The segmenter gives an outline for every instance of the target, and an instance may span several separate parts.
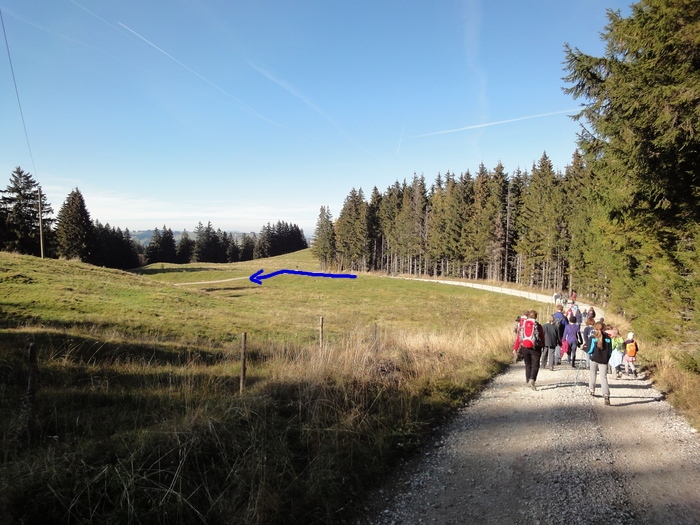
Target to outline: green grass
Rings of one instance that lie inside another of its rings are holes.
[[[471,396],[510,360],[511,321],[528,303],[521,299],[462,288],[361,274],[354,281],[282,275],[254,285],[246,278],[262,267],[268,272],[284,268],[319,271],[308,250],[277,258],[229,265],[153,265],[132,273],[97,268],[72,261],[45,260],[0,252],[0,429],[2,448],[0,471],[0,523],[334,523],[348,515],[366,491],[398,457],[411,451],[435,424]],[[40,388],[32,411],[24,400],[27,381],[26,348],[31,341],[39,350]],[[249,351],[245,393],[240,396],[240,334],[248,333]],[[319,317],[324,316],[325,345],[318,346]],[[35,415],[39,423],[38,435],[30,435],[28,423]]]

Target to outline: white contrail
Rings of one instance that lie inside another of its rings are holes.
[[[331,121],[331,118],[326,113],[289,83],[280,79],[267,70],[251,62],[247,62],[252,68],[267,79],[276,84],[289,93],[300,100],[306,105],[327,120]]]
[[[248,62],[249,66],[265,78],[270,81],[279,86],[284,90],[301,101],[307,106],[322,117],[328,122],[345,138],[359,148],[366,152],[366,148],[355,140],[349,135],[325,112],[306,96],[300,92],[290,83],[280,79],[268,70],[252,62]]]
[[[174,57],[122,23],[118,22],[119,25],[170,59],[211,86],[235,101],[263,120],[278,126],[281,125],[262,115],[253,108],[219,86],[215,84]]]
[[[397,157],[398,155],[402,144],[405,128],[405,123],[402,129],[399,141],[396,152]]]
[[[273,121],[262,115],[253,108],[222,88],[212,82],[154,44],[121,22],[117,22],[119,26],[125,29],[173,61],[211,86],[236,102],[261,119],[276,126],[285,127],[278,123]],[[88,9],[74,0],[69,0],[75,5],[99,20],[113,28],[117,29],[119,28],[94,12]]]
[[[481,128],[525,120],[538,118],[556,115],[579,111],[576,109],[569,109],[560,111],[542,114],[533,115],[500,121],[473,125],[459,128],[434,132],[415,136],[414,138],[424,137],[442,134],[446,134]]]

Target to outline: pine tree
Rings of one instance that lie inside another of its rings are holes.
[[[335,232],[329,207],[321,206],[315,229],[313,244],[311,250],[313,255],[319,260],[321,268],[324,270],[332,267],[335,259],[336,253]]]
[[[84,262],[93,262],[92,258],[96,253],[96,243],[95,230],[81,192],[76,188],[69,195],[59,211],[57,218],[56,239],[58,256],[68,259],[76,258]]]
[[[229,241],[227,248],[227,262],[240,262],[240,248],[235,238],[232,236]]]
[[[559,233],[561,226],[563,210],[562,190],[558,183],[551,161],[544,152],[537,165],[533,165],[532,172],[522,199],[522,204],[518,218],[518,242],[515,248],[523,258],[523,267],[527,284],[531,286],[549,287],[555,284],[552,277],[553,260],[559,249]]]
[[[362,190],[353,189],[345,200],[344,205],[335,224],[336,249],[338,254],[338,263],[341,269],[366,271],[369,254],[369,241],[367,227],[367,205]]]
[[[600,274],[616,277],[599,283],[598,294],[634,318],[644,313],[658,321],[645,327],[647,335],[669,338],[700,329],[700,316],[695,314],[700,296],[700,278],[697,273],[700,226],[700,194],[698,182],[700,171],[700,83],[700,3],[695,0],[642,0],[631,6],[631,15],[624,19],[619,12],[608,11],[608,23],[602,36],[607,48],[603,57],[594,57],[566,46],[567,94],[583,100],[583,109],[577,117],[586,122],[579,141],[588,166],[595,175],[596,185],[590,199],[600,211],[591,225],[591,232],[598,245],[599,258],[596,263]],[[669,312],[663,322],[657,318],[660,312]]]
[[[159,229],[156,227],[153,232],[153,234],[149,243],[146,248],[145,254],[146,260],[146,264],[153,264],[159,262],[164,262],[161,249],[161,235]]]
[[[254,256],[254,252],[256,244],[256,235],[243,234],[241,239],[240,248],[240,261],[246,261],[253,260]]]
[[[269,222],[268,224],[262,227],[257,237],[253,253],[253,259],[257,259],[266,258],[271,256],[271,252],[273,240],[273,231]]]
[[[370,258],[369,267],[373,270],[377,270],[381,268],[382,260],[382,240],[380,216],[380,209],[382,196],[376,186],[374,186],[370,198],[367,209],[367,228]]]
[[[472,197],[464,225],[462,238],[463,256],[465,262],[470,268],[470,278],[481,278],[485,277],[483,270],[487,263],[491,249],[491,232],[493,224],[493,218],[489,213],[488,203],[489,199],[489,174],[484,164],[481,163],[472,185]]]
[[[93,264],[105,267],[121,269],[126,270],[136,268],[140,265],[139,253],[136,243],[132,240],[128,229],[123,233],[120,228],[113,228],[108,224],[102,225],[97,219],[94,223],[95,238],[96,240],[95,249],[91,257]]]
[[[489,173],[488,192],[488,198],[486,206],[485,217],[490,225],[488,264],[486,278],[493,280],[505,280],[506,252],[507,239],[506,234],[508,180],[503,165],[499,162],[494,170]]]
[[[399,270],[398,266],[399,238],[397,228],[397,218],[401,209],[401,204],[403,200],[403,189],[397,180],[393,185],[388,188],[380,203],[379,210],[379,220],[381,233],[382,243],[383,262],[382,267],[388,272],[397,273]]]
[[[50,238],[53,221],[50,217],[53,211],[44,194],[40,192],[40,187],[31,174],[22,170],[20,166],[11,173],[10,183],[2,193],[0,204],[3,232],[0,236],[3,242],[2,246],[4,250],[37,256],[41,255],[41,230],[43,230],[45,241]],[[41,220],[40,222],[39,208],[41,208]]]
[[[219,236],[213,227],[210,221],[205,228],[200,221],[195,231],[195,238],[193,258],[197,262],[208,262],[215,263],[226,262],[226,253]]]
[[[187,231],[185,229],[180,237],[180,239],[177,244],[176,261],[181,264],[187,264],[192,262],[194,255],[194,251],[195,241],[191,239]]]
[[[447,236],[446,234],[447,226],[446,192],[441,175],[438,173],[436,180],[431,189],[431,194],[429,200],[429,209],[426,226],[427,234],[427,255],[432,266],[432,275],[442,275],[446,273],[447,251]]]

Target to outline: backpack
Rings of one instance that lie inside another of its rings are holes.
[[[636,357],[637,350],[638,350],[636,342],[632,341],[626,344],[626,355],[630,357]]]
[[[528,318],[523,321],[520,330],[520,345],[527,348],[538,348],[542,346],[539,335],[538,324],[536,320]]]
[[[597,345],[597,339],[596,344],[592,344],[592,351],[589,352],[592,361],[602,364],[607,364],[610,359],[612,351],[612,341],[609,335],[603,333],[603,348],[599,348]],[[595,340],[593,337],[592,340]]]
[[[563,336],[563,334],[565,327],[563,321],[564,318],[563,315],[557,316],[556,314],[553,316],[554,320],[554,325],[556,326],[559,339],[561,340]]]

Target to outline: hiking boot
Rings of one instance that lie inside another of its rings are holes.
[[[537,389],[535,385],[535,381],[532,379],[531,378],[528,382],[529,387],[533,390],[536,391],[537,391]]]
[[[609,406],[610,406],[610,400],[609,396],[604,396],[604,405]]]
[[[638,375],[637,376],[637,372],[636,369],[633,373],[634,378],[637,379]]]

